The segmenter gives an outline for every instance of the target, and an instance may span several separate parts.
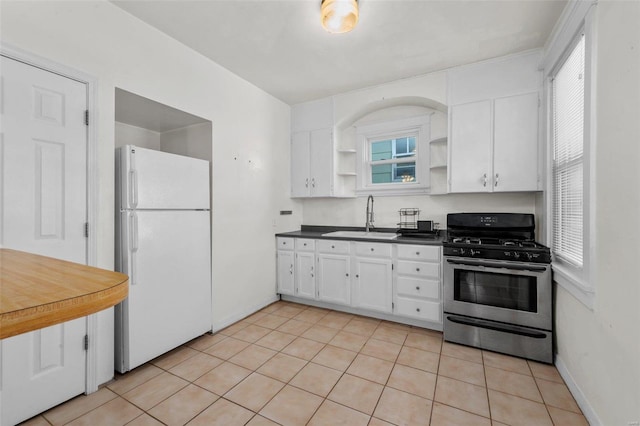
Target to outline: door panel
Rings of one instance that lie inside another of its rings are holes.
[[[383,259],[372,259],[358,258],[356,261],[356,276],[354,281],[355,301],[354,306],[362,308],[391,313],[392,311],[392,274],[391,260]]]
[[[351,301],[351,288],[350,286],[351,280],[349,276],[350,270],[350,259],[348,256],[320,254],[318,258],[318,273],[319,299],[325,301],[345,305],[349,305]]]
[[[502,98],[495,100],[494,174],[493,191],[534,191],[538,189],[538,92]]]
[[[310,136],[311,190],[311,195],[316,197],[321,196],[327,196],[331,195],[333,168],[332,164],[333,158],[332,129],[319,129],[311,132]]]
[[[451,123],[450,162],[450,192],[485,192],[490,190],[491,180],[491,142],[492,138],[491,113],[491,104],[489,100],[462,105],[452,106],[450,115]]]
[[[87,88],[83,83],[1,56],[1,78],[0,105],[2,109],[0,143],[0,246],[85,264],[87,260],[84,227],[87,217],[87,129],[84,120],[87,103]],[[10,425],[26,419],[85,391],[86,355],[83,342],[86,331],[86,318],[72,321],[1,340],[2,388],[0,423]]]
[[[292,134],[291,149],[291,197],[307,197],[310,193],[310,136],[309,132],[300,132]]]
[[[294,273],[294,251],[289,251],[279,250],[277,254],[278,265],[277,266],[278,281],[277,285],[278,289],[278,293],[283,294],[293,295],[295,290]]]
[[[296,295],[300,297],[311,298],[315,298],[316,294],[315,261],[315,255],[311,252],[307,253],[301,252],[303,253],[296,253],[296,269],[295,274],[297,286],[296,287]]]
[[[2,165],[3,173],[3,195],[1,244],[6,247],[86,264],[86,241],[84,235],[84,224],[86,220],[86,156],[87,130],[84,120],[86,105],[86,85],[2,56],[3,90],[3,113],[2,117],[3,147]]]

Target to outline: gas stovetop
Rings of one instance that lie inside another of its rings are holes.
[[[462,213],[460,214],[449,214],[447,219],[448,225],[448,237],[443,243],[443,254],[448,256],[471,257],[481,259],[520,261],[538,263],[550,263],[551,259],[549,248],[534,241],[535,229],[535,222],[532,214],[516,214],[500,213],[496,214],[478,213]]]

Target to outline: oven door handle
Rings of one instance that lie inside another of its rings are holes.
[[[447,315],[447,319],[452,322],[464,325],[472,326],[497,331],[524,336],[532,338],[541,339],[546,338],[547,334],[533,330],[513,325],[501,324],[492,322],[469,318],[451,315]]]
[[[459,260],[447,259],[448,263],[466,266],[484,267],[497,268],[507,269],[521,271],[528,271],[541,273],[546,271],[548,269],[545,267],[539,267],[527,265],[517,265],[511,264],[507,265],[488,262],[472,261],[463,261]]]

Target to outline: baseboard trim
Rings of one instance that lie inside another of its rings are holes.
[[[236,314],[233,315],[216,322],[214,320],[212,327],[212,332],[217,332],[247,317],[269,305],[279,300],[280,300],[279,296],[276,294],[265,299],[260,302],[250,306]]]
[[[602,422],[580,388],[574,380],[566,365],[557,353],[555,356],[555,366],[568,387],[576,402],[582,411],[585,417],[591,426],[602,426]]]

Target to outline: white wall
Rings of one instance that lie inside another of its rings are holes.
[[[1,36],[3,42],[92,75],[98,79],[97,98],[98,164],[99,172],[98,266],[112,269],[114,254],[114,100],[117,87],[209,120],[213,123],[213,182],[212,189],[214,326],[219,327],[250,311],[254,307],[267,303],[275,297],[274,232],[298,228],[301,222],[300,206],[288,197],[289,183],[289,149],[290,107],[106,1],[60,2],[56,1],[28,2],[2,1]],[[294,210],[293,216],[278,216],[278,210]]]
[[[115,128],[114,145],[116,148],[126,145],[134,145],[142,148],[146,148],[156,150],[160,150],[161,146],[161,134],[147,129],[119,122],[115,122]]]
[[[189,126],[164,132],[160,134],[160,150],[190,157],[202,159],[208,161],[212,161],[212,145],[211,141],[212,131],[212,124],[208,122]]]
[[[334,97],[334,117],[337,124],[336,133],[336,143],[341,148],[355,148],[355,123],[397,118],[436,111],[432,123],[432,137],[436,138],[447,134],[445,116],[447,97],[446,72],[437,72],[418,77],[407,79],[369,88],[341,94]],[[512,212],[535,213],[535,193],[512,193],[510,194],[458,194],[442,195],[374,196],[375,225],[379,227],[396,227],[399,220],[398,209],[405,207],[416,207],[421,210],[420,219],[437,221],[442,228],[446,227],[446,214],[454,212]],[[365,226],[366,196],[357,198],[306,199],[302,201],[304,208],[303,223],[309,225],[332,225]],[[351,185],[355,187],[355,179],[351,179]]]
[[[589,310],[561,287],[557,288],[556,315],[558,356],[579,390],[579,397],[584,396],[593,415],[592,419],[604,425],[630,425],[640,423],[640,280],[638,272],[640,257],[640,167],[640,2],[612,1],[600,0],[596,13],[597,34],[596,105],[597,111],[596,184],[596,275],[593,280],[596,292],[594,310]]]

